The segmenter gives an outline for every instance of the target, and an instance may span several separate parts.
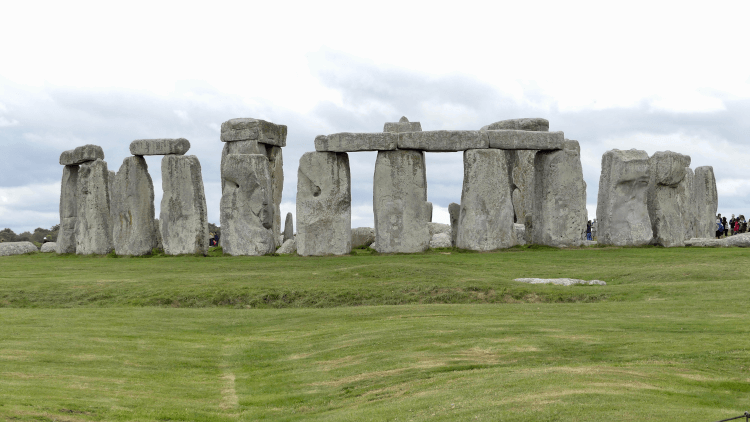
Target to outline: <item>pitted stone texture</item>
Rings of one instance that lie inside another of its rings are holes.
[[[534,179],[535,186],[534,205],[532,217],[531,243],[556,247],[574,246],[581,243],[581,233],[585,230],[587,220],[586,197],[586,184],[583,178],[578,141],[566,141],[562,151],[541,151],[536,154],[534,165],[535,172]],[[527,225],[527,232],[531,229]]]
[[[513,227],[517,245],[525,245],[526,243],[525,228],[524,224],[522,224],[514,223]]]
[[[464,176],[456,247],[463,249],[486,251],[510,247],[516,244],[513,230],[514,216],[509,187],[506,155],[502,150],[471,150],[464,152]]]
[[[458,224],[460,213],[460,205],[456,203],[450,203],[448,209],[450,218],[451,226],[451,240],[454,247],[456,244],[456,240],[458,229]]]
[[[686,166],[685,171],[685,178],[678,186],[678,197],[683,205],[683,217],[682,221],[684,230],[684,239],[687,240],[695,237],[695,230],[696,214],[697,210],[693,199],[694,183],[695,178],[693,170]]]
[[[483,149],[488,148],[488,139],[482,132],[478,131],[466,130],[462,131],[458,130],[439,130],[437,131],[428,131],[400,133],[398,137],[398,148],[434,152],[451,152],[464,151],[470,149]]]
[[[85,163],[80,166],[78,171],[77,196],[77,217],[75,226],[76,254],[107,254],[113,250],[111,218],[110,214],[109,175],[106,162],[98,159],[96,161]]]
[[[57,253],[76,253],[75,229],[77,217],[77,186],[79,166],[75,165],[70,165],[63,168],[63,174],[61,184],[61,190],[59,211],[60,215],[60,226],[56,243]]]
[[[560,150],[564,148],[564,132],[538,132],[518,130],[488,130],[483,132],[488,138],[489,144],[489,148],[508,150]]]
[[[710,238],[693,238],[685,242],[685,246],[704,247],[750,247],[750,233],[741,233],[720,239]]]
[[[716,230],[716,225],[715,221],[717,213],[718,201],[718,196],[713,168],[710,166],[703,166],[695,169],[695,177],[693,185],[693,205],[695,221],[694,225],[695,229],[695,237],[704,238],[714,238]]]
[[[277,254],[282,255],[292,254],[296,252],[297,248],[296,247],[296,243],[295,239],[288,239],[283,242],[283,243],[281,247],[277,250],[276,251]]]
[[[256,140],[248,140],[244,141],[225,142],[223,147],[220,168],[223,168],[224,162],[227,155],[232,154],[266,154],[266,149],[263,144],[259,144]],[[225,185],[222,178],[222,192],[223,194]]]
[[[287,125],[279,125],[259,119],[245,118],[230,119],[221,125],[221,141],[225,142],[244,141],[251,140],[280,147],[286,147]]]
[[[549,122],[547,119],[539,118],[520,118],[518,119],[512,119],[499,121],[483,127],[482,130],[513,130],[536,131],[541,131],[545,132],[549,131]]]
[[[356,248],[362,246],[368,246],[372,245],[375,240],[375,232],[374,228],[366,227],[360,227],[358,228],[354,228],[351,230],[352,234],[352,248]]]
[[[59,161],[60,165],[78,165],[87,162],[94,161],[98,159],[103,160],[104,156],[103,150],[100,146],[88,144],[83,146],[80,146],[72,150],[64,151],[61,155]]]
[[[344,153],[322,152],[308,152],[301,157],[299,162],[296,206],[297,224],[297,234],[296,241],[298,254],[303,256],[320,255],[339,255],[348,254],[351,250],[352,239],[351,226],[351,181],[348,155]]]
[[[431,248],[448,248],[452,247],[452,244],[450,234],[446,233],[435,233],[431,238],[429,246]]]
[[[598,242],[602,244],[624,246],[632,246],[650,244],[653,234],[647,204],[650,170],[649,157],[645,151],[633,149],[626,151],[615,149],[606,152],[602,157],[602,170],[600,176],[596,217],[599,224],[597,236]]]
[[[42,245],[39,252],[46,253],[56,252],[56,242],[47,242]]]
[[[274,208],[268,158],[261,154],[231,154],[226,156],[221,172],[225,187],[220,206],[221,236],[220,241],[225,254],[237,256],[244,255],[256,256],[272,253],[276,250],[277,237],[273,232]]]
[[[7,256],[24,254],[29,253],[39,252],[39,250],[32,242],[28,241],[23,241],[19,242],[0,242],[0,256]]]
[[[190,155],[183,156],[175,155],[165,155],[162,160],[161,165],[163,194],[159,221],[164,253],[168,255],[191,254],[206,254],[208,250],[208,227],[206,203],[200,162],[196,156]]]
[[[398,134],[394,133],[353,133],[345,132],[328,135],[320,135],[315,138],[315,147],[317,152],[345,152],[368,151],[391,150],[396,150],[398,145]]]
[[[399,150],[401,151],[380,151],[377,156],[374,174],[373,204],[376,239],[375,243],[377,252],[390,253],[407,253],[422,252],[429,247],[430,236],[427,224],[429,220],[429,212],[427,204],[427,191],[424,153],[419,151]]]
[[[293,217],[292,213],[287,213],[285,220],[285,224],[284,228],[283,239],[284,243],[287,240],[292,239],[294,238],[294,234]]]
[[[512,194],[512,199],[514,210],[516,223],[523,224],[527,214],[531,215],[533,208],[534,184],[534,159],[537,151],[529,150],[517,150],[515,151],[507,151],[513,155],[511,177],[513,189]]]
[[[274,239],[279,239],[281,235],[281,217],[280,202],[281,204],[284,181],[282,148],[276,146],[266,145],[266,156],[269,162],[269,172],[271,180],[271,195],[274,208],[274,214],[273,227]],[[277,247],[281,246],[281,241],[276,244]]]
[[[685,183],[685,168],[689,166],[691,160],[689,156],[669,151],[655,153],[649,160],[651,170],[648,194],[648,208],[653,234],[653,243],[667,247],[684,246],[685,234],[683,218],[689,218],[690,214],[687,210],[688,204],[684,203],[684,187],[678,189],[680,183]]]
[[[428,225],[429,232],[431,237],[439,233],[445,233],[450,236],[452,232],[452,227],[448,224],[429,222]]]
[[[190,149],[190,143],[187,139],[181,138],[175,139],[145,139],[132,141],[130,145],[130,154],[137,156],[168,155],[170,154],[179,155],[183,155]]]
[[[392,123],[385,123],[383,132],[401,133],[404,132],[417,132],[422,130],[420,122],[411,122],[404,116],[398,122]]]
[[[158,227],[154,225],[155,214],[154,207],[154,189],[146,161],[142,156],[132,156],[124,159],[123,163],[115,177],[112,186],[110,207],[112,218],[114,248],[118,255],[128,255],[139,256],[151,253],[153,248],[157,247],[157,235]]]

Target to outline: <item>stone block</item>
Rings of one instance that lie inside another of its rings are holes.
[[[695,237],[702,238],[714,238],[716,231],[716,220],[718,204],[718,196],[715,177],[712,166],[703,166],[695,169],[695,174],[692,197],[695,221],[694,225],[695,231]]]
[[[88,144],[89,145],[80,146],[72,150],[64,151],[61,155],[59,161],[60,165],[78,165],[87,162],[94,161],[98,159],[103,160],[104,156],[103,150],[100,146]]]
[[[159,223],[164,253],[168,255],[193,254],[206,254],[208,250],[208,227],[206,201],[205,196],[200,162],[196,156],[190,155],[165,155],[161,163],[163,196],[161,202]]]
[[[392,133],[353,133],[346,132],[327,135],[320,135],[315,138],[315,147],[317,152],[346,152],[367,151],[396,150],[398,143],[398,134]]]
[[[274,234],[274,239],[279,239],[281,235],[281,215],[280,204],[282,199],[282,195],[284,183],[283,162],[283,156],[281,147],[265,144],[266,154],[269,164],[269,173],[271,180],[271,196],[274,209],[274,217],[272,230]],[[281,242],[277,242],[276,247],[281,246]]]
[[[110,214],[109,173],[106,162],[99,159],[81,164],[78,171],[77,190],[77,216],[75,226],[76,254],[107,254],[113,250],[111,218]]]
[[[526,229],[524,224],[514,223],[513,228],[517,246],[518,245],[525,245],[526,243],[526,236],[525,229]]]
[[[450,234],[446,233],[437,233],[432,236],[430,241],[429,248],[448,248],[452,247],[452,244]]]
[[[132,141],[130,145],[130,153],[135,156],[170,155],[168,154],[183,155],[190,149],[190,143],[187,139],[181,138],[175,139],[145,139]]]
[[[111,209],[113,232],[113,242],[115,250],[118,255],[127,255],[140,256],[148,254],[158,245],[157,238],[158,227],[154,225],[155,216],[154,203],[154,188],[145,159],[141,156],[132,156],[124,159],[123,163],[115,177],[112,185],[110,211]]]
[[[247,118],[238,118],[225,121],[221,126],[221,141],[225,142],[244,141],[250,140],[281,147],[286,147],[287,126],[283,125],[279,125],[259,119]]]
[[[225,157],[230,154],[266,154],[266,149],[264,144],[260,144],[254,140],[247,140],[245,141],[241,141],[225,142],[223,147],[220,168],[224,166]],[[223,193],[225,184],[222,178],[222,193]]]
[[[56,252],[56,242],[47,242],[41,245],[40,252],[45,253],[49,253]]]
[[[513,189],[512,194],[512,199],[516,223],[523,224],[527,214],[531,214],[533,207],[534,183],[534,159],[537,151],[529,150],[506,151],[513,155],[511,177]]]
[[[489,144],[489,148],[508,150],[560,150],[564,148],[564,132],[538,132],[518,130],[488,130],[483,132],[488,138]]]
[[[75,165],[66,165],[63,169],[63,174],[61,184],[61,190],[59,211],[60,215],[60,226],[56,243],[57,253],[76,253],[76,247],[75,229],[77,217],[77,186],[79,166]]]
[[[398,136],[398,149],[426,151],[433,152],[451,152],[464,151],[470,149],[481,149],[488,148],[488,139],[481,131],[463,130],[440,130],[436,131],[428,131],[400,133]]]
[[[460,213],[460,205],[456,203],[450,203],[448,209],[450,218],[451,232],[451,237],[452,245],[455,246],[456,244],[456,239],[458,231],[458,224]]]
[[[687,240],[695,237],[695,230],[696,214],[697,210],[693,199],[694,183],[695,178],[693,170],[686,166],[684,181],[678,184],[678,198],[683,205],[683,215],[684,239]]]
[[[290,239],[294,239],[294,234],[293,217],[292,213],[287,213],[285,220],[284,230],[283,235],[283,240],[284,242]]]
[[[297,249],[296,247],[296,243],[295,239],[288,239],[283,242],[282,246],[278,248],[279,249],[275,252],[280,255],[286,255],[295,253]]]
[[[5,256],[18,255],[22,254],[39,252],[39,250],[32,242],[28,241],[23,241],[19,242],[0,242],[0,256]]]
[[[651,174],[654,180],[654,183],[658,185],[676,187],[682,181],[685,176],[685,169],[690,166],[691,160],[690,156],[685,155],[670,151],[661,151],[656,153],[650,158]]]
[[[516,130],[549,132],[549,122],[547,119],[539,118],[520,118],[518,119],[512,119],[499,121],[483,127],[482,130]]]
[[[417,132],[422,131],[420,122],[410,122],[406,117],[402,117],[399,122],[389,123],[385,123],[383,132],[399,133],[406,132]]]
[[[688,205],[685,201],[686,183],[685,179],[686,169],[691,161],[689,156],[669,151],[655,153],[649,160],[650,170],[650,177],[647,203],[653,234],[652,243],[667,247],[684,246],[685,236],[684,218],[690,218],[690,213],[687,209]]]
[[[351,230],[352,234],[352,248],[356,248],[362,246],[369,246],[373,244],[375,240],[375,232],[374,228],[366,227],[359,227]]]
[[[447,224],[431,222],[428,222],[428,229],[431,237],[439,233],[447,233],[448,235],[452,235],[452,229],[451,225]]]

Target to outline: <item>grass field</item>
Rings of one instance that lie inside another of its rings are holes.
[[[750,290],[750,250],[689,248],[589,248],[568,250],[519,248],[495,253],[462,253],[450,249],[412,255],[379,255],[363,249],[345,257],[169,257],[131,258],[62,256],[41,254],[0,258],[0,419],[47,421],[135,420],[144,421],[302,420],[323,421],[439,420],[527,421],[713,421],[750,411],[750,318],[747,307]],[[519,277],[566,277],[605,280],[608,286],[571,286],[527,285],[512,281]]]

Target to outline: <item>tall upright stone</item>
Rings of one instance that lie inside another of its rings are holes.
[[[282,198],[284,180],[283,165],[283,156],[281,147],[266,144],[266,156],[269,162],[269,172],[271,183],[271,191],[272,203],[274,207],[274,217],[272,230],[274,234],[274,238],[277,242],[277,247],[282,245],[278,242],[281,232],[281,216],[280,205]]]
[[[458,232],[458,225],[460,213],[460,205],[456,203],[450,203],[448,209],[450,218],[451,230],[451,238],[452,246],[456,247],[456,240]]]
[[[687,205],[684,201],[685,188],[679,185],[686,182],[686,173],[685,168],[689,166],[691,161],[689,156],[669,151],[655,153],[650,159],[650,178],[648,196],[648,207],[653,233],[653,243],[667,247],[684,246],[685,236],[685,229],[682,218],[689,218],[690,213],[686,210]]]
[[[511,179],[513,188],[512,195],[512,200],[515,216],[515,222],[523,225],[527,214],[531,215],[533,208],[534,186],[534,162],[536,151],[532,150],[517,150],[515,151],[508,151],[515,155],[512,166]]]
[[[289,240],[290,239],[294,239],[294,232],[293,217],[292,213],[288,212],[286,216],[285,221],[283,237],[283,241]]]
[[[645,245],[650,243],[653,235],[647,204],[650,170],[649,157],[646,151],[633,149],[626,151],[615,149],[606,152],[602,157],[602,167],[599,185],[597,208],[597,219],[599,226],[597,237],[599,243],[623,246]]]
[[[232,154],[266,154],[266,150],[263,145],[254,140],[245,140],[243,141],[239,141],[225,142],[222,152],[220,168],[224,168],[224,163],[227,155]],[[222,177],[222,191],[223,193],[225,184]]]
[[[154,189],[146,161],[142,156],[132,156],[125,158],[111,185],[111,210],[113,229],[113,241],[115,250],[118,255],[132,255],[137,256],[149,254],[158,245],[157,234],[158,229],[155,225],[154,194]]]
[[[165,254],[172,255],[199,253],[205,255],[208,250],[208,227],[206,201],[200,163],[197,157],[192,155],[165,155],[161,162],[163,195],[161,205],[159,224]]]
[[[693,202],[695,222],[695,237],[702,238],[714,238],[716,229],[715,219],[717,214],[718,198],[715,178],[712,166],[703,166],[695,169],[695,175],[693,187]]]
[[[75,229],[77,217],[77,189],[79,165],[66,165],[63,169],[63,174],[61,184],[61,191],[59,211],[60,215],[60,226],[56,243],[56,253],[76,253],[76,247]]]
[[[221,243],[224,254],[232,255],[261,255],[272,253],[276,250],[276,241],[273,230],[274,211],[268,158],[262,154],[230,154],[225,157],[221,171],[223,181],[225,186],[221,201]]]
[[[685,178],[683,182],[678,185],[678,199],[682,202],[683,216],[684,239],[688,240],[695,237],[696,208],[692,198],[694,189],[694,179],[695,179],[693,170],[686,166],[685,171]]]
[[[323,152],[306,152],[299,160],[296,206],[297,226],[296,246],[298,254],[303,256],[320,255],[342,255],[351,252],[351,181],[349,161],[347,153]]]
[[[376,251],[388,253],[409,253],[425,251],[429,246],[430,238],[427,224],[429,220],[429,211],[427,203],[427,191],[424,152],[412,150],[398,150],[394,151],[378,151],[374,174],[373,206],[376,237]]]
[[[587,219],[586,200],[586,184],[583,178],[580,156],[580,148],[577,141],[565,140],[563,150],[537,152],[534,163],[534,181],[535,191],[532,218],[532,224],[531,237],[532,243],[557,247],[575,246],[581,243],[581,232],[585,231]]]
[[[78,169],[77,198],[77,215],[75,227],[76,254],[107,254],[113,250],[110,209],[110,200],[108,183],[109,173],[106,162],[96,158],[96,160],[82,163]]]
[[[494,149],[476,149],[464,151],[464,174],[461,204],[456,244],[458,248],[482,251],[486,251],[510,247],[516,244],[514,229],[514,214],[508,180],[508,167],[506,159],[506,155],[503,151]]]

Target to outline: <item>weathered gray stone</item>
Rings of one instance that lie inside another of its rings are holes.
[[[406,117],[401,117],[400,122],[390,123],[385,123],[384,128],[384,132],[402,133],[403,132],[417,132],[422,130],[420,122],[409,122]]]
[[[288,239],[283,242],[283,243],[276,252],[277,254],[282,255],[292,254],[296,252],[297,248],[296,247],[296,243],[295,239],[291,238],[293,239]]]
[[[226,142],[253,140],[262,143],[282,147],[286,147],[287,126],[283,125],[279,125],[259,119],[245,118],[230,119],[221,125],[221,141]]]
[[[644,151],[633,149],[625,151],[615,149],[606,152],[602,158],[602,168],[599,185],[596,220],[600,223],[598,234],[598,242],[602,244],[624,246],[644,245],[650,243],[653,235],[647,204],[648,190],[650,175],[649,155]]]
[[[685,171],[685,178],[678,186],[678,198],[683,205],[683,217],[682,221],[684,230],[684,239],[687,240],[695,237],[696,208],[692,197],[694,189],[694,179],[695,179],[693,170],[686,166]]]
[[[347,153],[321,152],[308,152],[301,157],[299,163],[296,206],[297,226],[297,234],[296,241],[298,254],[302,256],[319,255],[342,255],[350,252],[352,243],[351,224],[351,182],[349,162]]]
[[[514,216],[509,186],[506,156],[503,151],[486,149],[470,150],[464,152],[464,176],[456,247],[463,249],[486,251],[510,247],[516,244],[513,228]]]
[[[431,237],[439,233],[446,233],[450,236],[452,233],[452,229],[451,225],[447,224],[431,222],[427,222],[429,233]]]
[[[451,232],[451,237],[452,245],[455,246],[456,244],[456,239],[458,231],[458,223],[460,215],[460,205],[456,203],[450,203],[448,209],[450,218]]]
[[[427,203],[428,211],[428,222],[432,222],[433,216],[433,205],[432,203],[428,201]]]
[[[168,255],[191,254],[206,254],[208,250],[208,227],[206,203],[200,162],[196,156],[190,155],[181,156],[177,155],[165,155],[161,162],[163,197],[162,197],[159,221],[164,253]]]
[[[45,253],[57,252],[56,251],[56,242],[45,242],[40,249],[40,252]]]
[[[220,168],[224,166],[226,156],[230,154],[266,154],[266,149],[263,144],[259,144],[256,140],[247,140],[245,141],[241,141],[225,142],[223,147]],[[224,191],[225,184],[222,178],[222,194]]]
[[[564,149],[560,151],[541,151],[536,154],[534,165],[535,172],[534,177],[535,191],[532,218],[531,243],[556,247],[562,247],[578,245],[581,241],[581,233],[586,227],[587,218],[586,201],[586,184],[583,178],[578,142],[565,140]],[[527,225],[527,232],[531,229]]]
[[[606,282],[599,280],[586,280],[566,278],[547,279],[535,278],[518,278],[513,281],[528,283],[531,284],[551,284],[567,286],[578,285],[606,285]]]
[[[372,245],[375,240],[375,232],[374,228],[366,227],[360,227],[358,228],[354,228],[351,230],[352,236],[352,248],[356,248],[362,246],[368,246]]]
[[[685,241],[685,246],[700,247],[750,247],[750,233],[742,233],[718,239],[712,238],[693,238]]]
[[[419,151],[400,150],[396,151],[379,151],[376,159],[374,175],[373,204],[376,239],[376,251],[386,253],[411,253],[424,251],[429,247],[430,237],[427,223],[429,219],[427,203],[427,191],[424,152]]]
[[[716,230],[715,220],[717,215],[718,199],[715,176],[711,166],[703,166],[695,169],[695,177],[693,185],[693,204],[695,223],[695,237],[706,238],[710,238],[714,237]]]
[[[60,215],[60,226],[56,243],[57,253],[76,253],[75,227],[77,218],[77,186],[79,166],[75,165],[66,165],[63,169],[63,174],[61,184],[61,190],[59,211]]]
[[[533,208],[534,184],[534,159],[537,151],[529,150],[517,150],[515,151],[507,151],[513,155],[511,176],[512,184],[514,188],[512,192],[512,199],[516,223],[523,224],[527,214],[531,215]]]
[[[524,224],[522,224],[514,223],[513,227],[517,245],[525,245],[526,243],[525,228]]]
[[[77,216],[75,226],[76,254],[107,254],[113,250],[110,208],[109,183],[108,182],[109,174],[106,161],[98,160],[81,164],[78,171],[77,194]]]
[[[283,237],[283,241],[289,240],[294,238],[294,234],[293,217],[292,213],[287,213],[286,217],[285,222]]]
[[[60,165],[76,165],[92,161],[99,159],[104,160],[104,155],[103,150],[100,146],[88,144],[83,146],[80,146],[72,150],[69,150],[62,152],[59,160]]]
[[[452,247],[452,243],[451,239],[450,234],[446,233],[435,233],[431,238],[429,246],[431,248],[448,248]]]
[[[533,231],[533,215],[530,213],[528,213],[524,221],[524,243],[529,244],[532,242],[533,236],[532,237]]]
[[[684,246],[685,234],[683,218],[690,218],[687,209],[688,204],[684,204],[684,188],[678,188],[681,182],[685,180],[685,168],[689,166],[691,161],[689,156],[669,151],[655,153],[649,160],[650,166],[650,177],[648,195],[648,208],[653,234],[653,243],[667,247]]]
[[[283,162],[283,156],[281,147],[266,144],[266,156],[269,162],[269,173],[271,180],[271,196],[274,209],[274,217],[272,230],[274,234],[274,239],[279,239],[281,235],[281,214],[280,205],[282,198],[283,187],[284,183]],[[282,243],[278,242],[275,246],[279,247]]]
[[[157,246],[155,247],[159,250],[163,251],[164,247],[163,248],[163,243],[161,235],[159,219],[155,218],[153,223],[156,230]]]
[[[220,240],[224,253],[230,255],[263,255],[275,252],[277,240],[273,230],[274,216],[274,209],[271,180],[269,172],[269,162],[264,154],[231,154],[226,156],[221,172],[225,187],[220,206],[221,236]]]
[[[482,130],[513,130],[536,131],[542,131],[546,132],[549,131],[549,122],[547,119],[539,118],[520,118],[518,119],[512,119],[499,121],[483,127]]]
[[[175,139],[145,139],[132,141],[130,145],[130,154],[137,156],[166,155],[172,154],[177,155],[183,155],[190,149],[190,143],[187,139],[181,138]]]
[[[346,132],[327,135],[320,135],[315,138],[315,145],[316,151],[323,152],[345,152],[368,151],[391,150],[396,150],[398,145],[398,134],[394,133],[353,133]]]
[[[463,130],[439,130],[435,131],[406,132],[398,134],[398,149],[405,149],[436,152],[449,152],[464,151],[470,149],[484,149],[488,148],[488,139],[481,131]]]
[[[157,237],[158,227],[154,225],[155,216],[154,205],[154,190],[152,180],[148,172],[148,166],[143,156],[132,156],[124,159],[123,163],[115,177],[112,186],[110,207],[112,218],[114,248],[118,255],[130,255],[139,256],[151,253],[153,248],[157,247]]]
[[[488,138],[489,148],[508,150],[561,150],[564,146],[564,132],[538,132],[518,130],[488,130],[483,132]]]
[[[32,242],[28,241],[23,241],[19,242],[0,242],[0,256],[7,256],[39,252],[39,250]]]

